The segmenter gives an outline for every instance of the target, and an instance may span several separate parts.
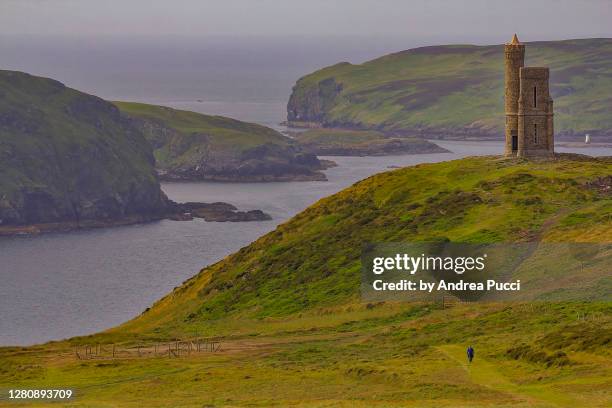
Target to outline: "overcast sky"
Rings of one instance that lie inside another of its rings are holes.
[[[501,41],[518,31],[520,39],[531,40],[588,37],[612,37],[612,0],[350,0],[109,0],[0,0],[0,35],[17,34],[88,36],[114,35],[121,36],[158,35],[175,35],[201,37],[222,35],[287,37],[294,36],[353,36],[358,35],[382,37],[433,38],[447,42],[474,41]]]

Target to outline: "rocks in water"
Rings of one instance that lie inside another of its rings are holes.
[[[165,219],[176,221],[191,221],[195,218],[201,218],[208,222],[238,222],[267,221],[273,219],[270,215],[260,210],[241,211],[231,204],[222,202],[208,203],[191,202],[183,203],[175,203],[168,199],[168,206],[164,212],[151,216],[132,215],[117,219],[100,219],[70,220],[22,225],[12,225],[4,222],[0,218],[0,236],[21,235],[29,235],[47,232],[69,231],[78,229],[110,227],[142,223]]]
[[[168,215],[166,218],[170,220],[177,221],[192,221],[194,217],[188,212],[176,212],[178,213],[173,213]]]
[[[175,204],[176,212],[167,218],[178,221],[189,220],[196,218],[202,218],[206,221],[213,222],[238,222],[271,220],[272,217],[260,210],[240,211],[234,206],[230,204],[221,202],[208,203],[187,202],[189,203]]]
[[[233,222],[260,221],[271,220],[271,216],[260,210],[240,211],[220,211],[204,207],[193,211],[192,216],[205,219],[205,221],[224,222],[228,221]]]
[[[338,165],[337,163],[331,160],[323,159],[319,159],[320,162],[323,170],[335,167],[339,166]]]

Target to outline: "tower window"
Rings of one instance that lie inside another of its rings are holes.
[[[538,133],[537,124],[534,124],[534,144],[538,144]]]
[[[534,87],[533,90],[533,105],[535,109],[537,106],[537,87]]]

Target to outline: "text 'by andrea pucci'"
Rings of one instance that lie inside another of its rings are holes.
[[[520,280],[509,282],[503,282],[493,279],[486,279],[486,269],[487,253],[480,256],[427,256],[423,254],[415,257],[405,253],[387,257],[373,257],[371,271],[377,277],[371,283],[374,291],[425,291],[431,293],[435,291],[520,291]],[[436,279],[416,279],[419,273],[427,272],[428,277],[434,276]],[[393,271],[393,277],[392,281],[385,280],[385,274],[388,274]],[[406,279],[398,279],[398,273],[405,274]]]

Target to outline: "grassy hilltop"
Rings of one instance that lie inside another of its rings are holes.
[[[612,402],[612,357],[609,346],[612,336],[612,309],[610,305],[609,249],[577,267],[570,276],[555,274],[555,266],[566,261],[567,253],[538,253],[517,271],[528,288],[527,297],[546,300],[560,288],[593,302],[477,303],[447,307],[430,303],[360,303],[359,296],[361,246],[365,242],[400,242],[447,239],[460,242],[610,242],[612,234],[611,158],[594,159],[567,155],[553,161],[532,162],[483,157],[410,167],[375,175],[315,204],[250,245],[202,271],[133,320],[101,334],[34,347],[0,349],[0,383],[23,388],[72,386],[79,396],[67,406],[193,407],[212,406],[296,406],[527,407],[606,407]],[[71,346],[79,344],[113,343],[125,346],[192,337],[196,334],[222,337],[222,350],[217,353],[197,353],[179,358],[149,357],[113,360],[76,360]],[[469,343],[476,348],[476,361],[470,366],[465,365],[464,348]]]
[[[364,243],[379,242],[449,241],[476,243],[542,241],[555,242],[609,242],[612,238],[612,195],[598,184],[609,187],[611,183],[612,160],[568,156],[553,162],[517,162],[494,157],[465,159],[433,164],[423,164],[372,176],[339,193],[321,200],[273,231],[220,262],[205,269],[127,327],[155,321],[160,314],[180,327],[234,315],[255,318],[283,316],[309,309],[357,301],[359,293],[360,255]],[[598,273],[590,273],[577,289],[585,294],[597,290],[601,282],[609,282],[602,264],[597,264]],[[553,286],[540,286],[536,295],[541,298],[564,282],[558,282]],[[555,257],[548,262],[559,262]],[[530,276],[539,280],[543,276]]]
[[[149,145],[141,133],[134,129],[123,119],[115,106],[99,98],[68,88],[59,82],[14,71],[0,71],[0,227],[30,224],[65,222],[73,224],[94,220],[116,220],[134,216],[143,217],[166,212],[167,199],[161,191],[154,167],[154,160]]]
[[[298,80],[293,90],[288,106],[288,120],[297,124],[319,124],[329,127],[348,127],[381,130],[392,133],[450,137],[502,137],[504,124],[503,107],[503,46],[446,45],[418,48],[391,54],[357,65],[345,62],[321,69]],[[546,66],[551,68],[551,94],[555,101],[555,130],[559,136],[582,135],[587,132],[609,141],[612,136],[612,118],[609,114],[612,103],[612,39],[583,39],[579,40],[536,42],[526,43],[526,66]]]
[[[315,155],[302,152],[291,140],[273,129],[263,126],[219,116],[212,116],[160,106],[128,102],[115,102],[121,112],[130,117],[135,125],[142,131],[152,145],[161,177],[168,179],[251,181],[316,180],[325,180],[324,174],[318,171],[323,167]]]

